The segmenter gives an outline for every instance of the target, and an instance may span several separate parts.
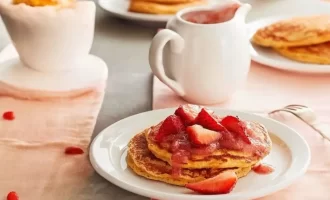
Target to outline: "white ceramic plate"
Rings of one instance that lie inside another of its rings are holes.
[[[149,14],[137,13],[128,11],[129,5],[130,0],[98,0],[99,5],[105,10],[114,15],[120,18],[122,18],[128,20],[143,22],[160,23],[165,23],[175,15],[159,15]],[[216,4],[220,0],[211,0],[209,5],[213,4]]]
[[[250,48],[250,52],[253,60],[259,63],[263,64],[267,66],[285,70],[300,72],[307,73],[330,73],[330,65],[308,64],[299,62],[286,58],[269,48],[264,48],[257,45],[251,44]],[[275,16],[267,18],[263,18],[252,22],[248,24],[249,37],[252,38],[253,35],[258,29],[278,21],[284,19],[290,18],[291,16],[286,15],[284,16]]]
[[[305,140],[296,132],[290,128],[280,123],[268,118],[262,117],[258,115],[241,112],[215,108],[214,111],[221,115],[236,115],[243,119],[248,120],[257,121],[265,125],[272,134],[273,146],[271,153],[264,159],[264,163],[270,164],[275,167],[275,172],[268,175],[259,175],[253,172],[249,173],[249,175],[239,180],[235,188],[230,194],[222,195],[200,195],[192,193],[187,188],[173,186],[163,183],[150,180],[137,176],[128,168],[125,161],[127,144],[132,137],[146,128],[158,123],[174,112],[174,109],[166,109],[147,112],[132,116],[122,120],[110,126],[101,132],[94,140],[90,148],[90,159],[93,166],[97,172],[107,180],[120,187],[131,192],[144,196],[164,200],[234,200],[253,199],[267,195],[282,189],[286,187],[299,177],[305,173],[310,161],[310,150]]]

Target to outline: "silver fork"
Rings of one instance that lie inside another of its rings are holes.
[[[315,114],[314,110],[306,106],[302,105],[301,105],[291,104],[293,105],[288,105],[283,108],[279,109],[277,109],[268,113],[268,115],[271,115],[278,112],[284,111],[292,114],[307,124],[316,131],[325,139],[329,140],[330,142],[330,138],[323,132],[323,129],[321,129],[322,125],[317,120],[316,114]]]

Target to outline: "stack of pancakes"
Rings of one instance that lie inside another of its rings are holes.
[[[238,178],[244,177],[251,171],[252,167],[269,154],[271,147],[271,141],[265,127],[258,123],[251,122],[250,126],[251,126],[256,136],[266,148],[265,154],[261,155],[252,154],[248,152],[223,149],[220,148],[209,155],[202,155],[191,157],[185,165],[183,163],[181,172],[179,176],[173,176],[172,173],[171,159],[172,153],[163,148],[152,140],[151,135],[151,127],[134,136],[131,140],[128,146],[127,164],[136,174],[149,179],[163,182],[174,185],[183,186],[189,183],[195,183],[218,175],[222,172],[230,170],[234,170]]]
[[[297,17],[280,21],[262,28],[257,31],[252,38],[252,42],[258,45],[266,47],[270,47],[282,55],[293,60],[306,63],[326,64],[330,64],[330,15],[319,15],[313,16]]]
[[[180,10],[188,7],[206,4],[208,0],[131,0],[130,2],[129,11],[134,12],[140,13],[155,14],[174,14]]]

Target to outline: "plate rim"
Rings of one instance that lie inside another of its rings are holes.
[[[273,21],[274,22],[282,19],[286,19],[292,17],[296,17],[299,15],[293,14],[278,14],[280,15],[275,15],[264,17],[251,21],[246,24],[248,32],[248,35],[250,43],[250,50],[249,50],[251,57],[252,60],[260,64],[265,65],[265,67],[269,67],[286,71],[303,73],[318,74],[330,73],[330,64],[326,65],[311,64],[305,63],[300,63],[296,61],[290,60],[287,62],[278,61],[278,60],[258,55],[257,55],[252,51],[259,52],[254,48],[254,44],[251,42],[251,38],[253,34],[256,30],[251,30],[251,26],[252,27],[256,24],[260,23]],[[298,16],[304,16],[308,16],[311,14],[303,14]],[[296,63],[293,65],[289,64],[291,63]],[[302,65],[299,68],[298,65]],[[313,67],[313,69],[310,68]]]
[[[216,112],[234,112],[239,113],[245,115],[252,115],[258,118],[263,118],[271,122],[279,125],[296,134],[296,136],[300,138],[300,141],[304,147],[306,151],[305,160],[306,158],[305,164],[301,168],[296,174],[285,181],[281,181],[275,185],[267,187],[261,190],[255,191],[253,192],[254,194],[252,198],[258,198],[266,196],[279,191],[289,186],[300,177],[305,174],[310,164],[311,160],[311,151],[309,146],[307,142],[304,137],[292,128],[285,124],[279,121],[254,113],[232,109],[228,109],[215,107],[209,107]],[[157,112],[174,111],[175,108],[165,108],[163,109],[151,110],[126,117],[112,124],[105,128],[95,137],[91,143],[89,153],[89,158],[92,165],[96,172],[105,179],[111,183],[127,191],[146,197],[150,194],[151,190],[145,190],[145,188],[138,187],[133,184],[129,184],[122,181],[110,174],[108,174],[101,169],[93,155],[94,148],[94,144],[106,133],[114,126],[120,123],[122,123],[135,117],[138,117],[153,112]],[[241,198],[245,192],[234,194],[230,194],[226,196],[212,195],[208,195],[178,194],[171,194],[166,192],[158,191],[154,194],[154,196],[170,198],[187,198],[187,197],[191,200],[224,200],[227,198],[235,198],[233,199]],[[156,192],[152,191],[154,193]]]

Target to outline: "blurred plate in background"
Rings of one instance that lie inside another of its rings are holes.
[[[163,15],[149,14],[137,13],[128,11],[130,0],[98,0],[100,7],[117,17],[128,20],[140,22],[146,22],[160,24],[164,24],[175,15]],[[222,2],[221,0],[209,0],[210,5]]]
[[[270,67],[284,70],[305,73],[330,73],[330,65],[313,64],[309,63],[304,63],[292,60],[280,55],[280,54],[270,48],[262,47],[251,43],[250,49],[250,53],[253,60],[261,64],[266,65],[266,67]],[[287,19],[298,15],[279,15],[280,16],[275,16],[264,18],[257,20],[251,22],[246,25],[248,26],[249,38],[251,39],[256,31],[261,28],[276,22],[280,20]]]

